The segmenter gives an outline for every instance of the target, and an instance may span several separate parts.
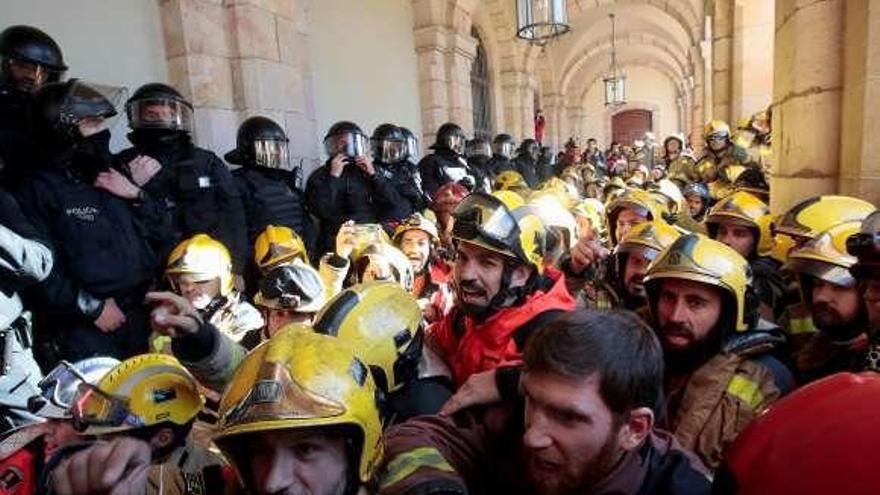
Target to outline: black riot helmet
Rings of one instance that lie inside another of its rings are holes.
[[[375,129],[371,139],[371,145],[373,156],[382,163],[389,164],[395,163],[405,159],[407,157],[406,150],[406,138],[400,127],[387,123],[379,126]]]
[[[521,144],[519,148],[519,154],[527,157],[531,159],[532,161],[537,162],[540,156],[541,150],[539,143],[534,139],[525,139]]]
[[[2,58],[2,82],[28,92],[38,89],[43,83],[59,81],[64,72],[68,69],[64,62],[61,50],[57,43],[46,33],[34,27],[22,25],[15,25],[7,28],[0,33],[0,58]],[[16,80],[12,72],[16,66],[30,68],[38,79]],[[38,78],[42,70],[42,81]]]
[[[468,141],[467,144],[466,153],[468,158],[480,157],[491,158],[491,147],[487,140],[481,137],[477,137]]]
[[[76,142],[80,137],[79,124],[86,119],[95,118],[109,119],[117,114],[116,108],[124,97],[125,88],[104,86],[75,79],[65,82],[57,82],[46,84],[35,92],[31,116],[32,126],[36,132],[51,138],[57,142],[68,143]]]
[[[193,123],[193,106],[174,88],[164,83],[149,83],[142,86],[135,91],[126,103],[126,111],[130,126],[133,130],[156,129],[192,133]]]
[[[404,127],[400,127],[401,132],[403,133],[406,146],[406,158],[415,163],[417,163],[421,158],[420,142],[413,132]]]
[[[349,121],[341,121],[333,125],[328,131],[324,139],[324,145],[326,153],[332,158],[338,154],[342,154],[350,158],[367,155],[367,138],[359,126]]]
[[[508,134],[498,134],[493,140],[492,147],[494,156],[495,155],[501,156],[508,159],[512,158],[516,147],[513,137]]]
[[[435,144],[430,148],[436,150],[448,150],[453,152],[460,156],[464,156],[466,141],[466,137],[461,127],[453,123],[446,123],[441,126],[437,132]]]
[[[228,152],[224,157],[227,162],[244,166],[255,166],[284,169],[288,168],[289,158],[288,139],[282,127],[272,120],[262,116],[255,116],[245,120],[240,126],[237,133],[236,148]]]

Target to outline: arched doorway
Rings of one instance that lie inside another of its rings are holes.
[[[632,145],[635,140],[640,139],[644,139],[645,133],[653,131],[653,115],[651,111],[642,109],[634,109],[620,112],[612,116],[612,140],[625,145]]]
[[[491,140],[493,133],[493,128],[491,114],[491,106],[490,91],[491,85],[487,54],[481,38],[476,28],[472,26],[471,35],[477,40],[476,53],[470,74],[472,94],[473,122],[474,133],[475,137],[480,137]]]

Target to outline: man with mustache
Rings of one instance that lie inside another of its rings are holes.
[[[776,315],[782,311],[782,302],[786,289],[786,285],[779,272],[781,264],[771,256],[774,246],[770,227],[772,220],[769,207],[766,202],[762,201],[748,192],[739,191],[717,202],[706,215],[705,223],[710,237],[731,247],[748,260],[753,273],[755,285],[761,304],[761,316],[771,321],[776,321]]]
[[[666,366],[664,379],[665,409],[658,424],[671,430],[684,447],[692,449],[711,470],[718,467],[726,450],[748,423],[776,400],[794,387],[793,375],[774,352],[785,341],[778,330],[760,318],[748,262],[733,249],[699,234],[689,234],[679,238],[652,263],[643,279],[655,328],[664,350]]]
[[[449,268],[436,253],[440,243],[439,233],[434,222],[418,213],[416,213],[399,224],[394,233],[393,242],[404,254],[409,260],[415,274],[412,291],[412,295],[417,299],[425,318],[430,323],[438,320],[449,310],[453,298],[448,285]]]
[[[794,353],[795,364],[803,382],[812,381],[837,372],[858,370],[863,365],[867,348],[868,313],[857,283],[849,270],[858,260],[846,252],[846,241],[850,236],[859,232],[861,222],[856,220],[839,224],[821,233],[802,247],[791,252],[786,268],[797,274],[802,300],[809,311],[813,322],[818,330],[805,345]]]
[[[499,199],[489,194],[472,193],[455,208],[452,236],[456,251],[452,274],[452,283],[457,300],[451,311],[429,328],[426,344],[441,356],[452,371],[453,380],[458,387],[472,374],[508,364],[518,364],[521,360],[521,352],[530,334],[562,312],[573,309],[575,304],[565,285],[564,275],[553,269],[544,267],[545,229],[537,217],[525,210],[511,210]]]
[[[620,308],[635,311],[646,309],[646,296],[643,280],[650,262],[658,256],[660,252],[670,245],[682,234],[663,220],[643,223],[633,227],[611,254],[606,274],[599,283],[596,291],[584,291],[588,306],[597,309]]]
[[[566,314],[534,333],[524,351],[525,368],[521,384],[524,396],[484,410],[472,409],[450,416],[422,416],[387,430],[385,464],[379,479],[380,493],[387,495],[422,493],[491,493],[525,495],[620,494],[662,493],[672,495],[709,493],[709,482],[703,466],[668,433],[654,430],[655,410],[660,407],[663,366],[662,348],[650,328],[629,312],[580,310]]]

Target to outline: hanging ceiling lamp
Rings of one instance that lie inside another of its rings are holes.
[[[603,79],[605,91],[605,105],[611,107],[617,107],[626,103],[626,77],[619,69],[617,65],[616,52],[616,43],[615,16],[612,12],[609,16],[611,20],[612,28],[612,38],[611,63],[608,75]]]
[[[542,46],[554,39],[570,31],[571,27],[568,23],[566,5],[566,0],[516,0],[517,16],[517,37],[537,45]]]

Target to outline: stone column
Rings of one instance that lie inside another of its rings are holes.
[[[461,6],[447,0],[413,0],[415,49],[418,57],[420,96],[424,148],[433,143],[436,131],[445,122],[457,123],[470,135],[473,131],[472,98],[470,80],[470,72],[476,53],[476,41],[470,34],[470,12],[462,10]],[[453,12],[452,16],[447,15],[449,9]]]
[[[771,209],[775,212],[782,212],[800,200],[811,196],[836,192],[840,151],[841,117],[841,95],[843,72],[845,6],[850,1],[838,0],[811,1],[805,0],[779,0],[776,5],[776,27],[774,65],[773,150],[776,167],[771,182]]]
[[[161,0],[159,3],[165,50],[168,66],[169,83],[180,91],[195,107],[195,124],[194,141],[199,145],[221,153],[234,141],[238,120],[238,113],[235,106],[231,59],[236,56],[225,8],[220,2],[203,0]]]
[[[840,193],[852,195],[880,204],[880,140],[876,139],[877,129],[877,119],[880,114],[880,40],[880,0],[846,0],[845,62],[844,88],[842,99],[842,118],[839,187]]]
[[[501,71],[502,89],[506,121],[503,126],[499,126],[498,131],[512,134],[517,141],[527,138],[533,138],[534,133],[533,122],[533,111],[529,111],[534,107],[533,96],[529,82],[530,75],[522,70],[513,69]]]
[[[734,22],[734,5],[733,0],[715,0],[712,27],[712,92],[713,96],[712,109],[712,118],[730,122],[731,118],[732,65]]]
[[[558,150],[564,142],[564,138],[562,134],[562,129],[564,101],[562,95],[554,93],[543,95],[542,104],[542,109],[546,122],[544,138],[544,145],[549,146],[555,150]]]
[[[704,145],[703,135],[703,128],[710,116],[706,114],[711,110],[707,84],[711,84],[711,80],[707,83],[706,76],[710,71],[710,64],[707,64],[699,46],[691,47],[690,55],[691,59],[691,64],[694,69],[692,76],[691,95],[691,124],[688,130],[691,144],[697,157],[701,156]]]
[[[687,127],[687,117],[688,109],[686,104],[687,98],[686,94],[680,91],[679,91],[676,98],[677,120],[677,127],[674,133],[677,134],[686,132]]]
[[[308,59],[308,0],[281,0],[257,4],[243,0],[159,0],[170,82],[189,98],[196,110],[195,142],[221,154],[234,146],[236,130],[241,119],[258,114],[271,118],[284,127],[291,141],[290,147],[294,166],[303,159],[310,167],[318,156],[318,145],[315,141],[315,116],[311,74]]]
[[[287,0],[254,3],[248,0],[225,0],[237,56],[232,61],[232,70],[235,87],[235,104],[243,118],[259,114],[271,118],[284,126],[290,138],[291,161],[307,160],[311,162],[319,156],[315,133],[316,118],[314,104],[313,82],[308,53],[309,1]]]
[[[750,116],[759,111],[766,109],[772,101],[773,75],[774,5],[767,0],[736,0],[735,4],[731,72],[731,126],[738,119]]]

